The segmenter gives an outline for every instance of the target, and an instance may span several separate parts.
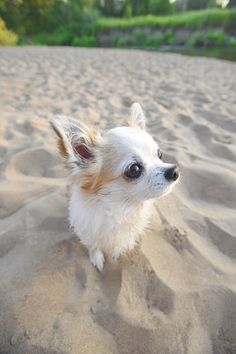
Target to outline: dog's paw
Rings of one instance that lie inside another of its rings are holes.
[[[104,270],[103,269],[104,263],[104,256],[101,250],[97,249],[99,250],[94,250],[89,252],[90,260],[93,265],[100,271]]]

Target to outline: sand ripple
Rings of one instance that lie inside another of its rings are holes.
[[[125,353],[221,354],[236,353],[236,256],[235,221],[236,99],[235,93],[236,65],[229,62],[139,51],[63,48],[22,48],[0,48],[0,101],[1,105],[0,146],[0,353],[34,354]],[[104,272],[98,273],[90,264],[86,253],[67,225],[65,173],[56,151],[55,138],[47,120],[54,114],[70,115],[103,128],[116,125],[121,122],[132,101],[140,101],[144,106],[148,119],[148,128],[160,143],[166,160],[179,162],[182,174],[181,182],[173,194],[158,202],[153,224],[139,249],[131,257],[122,259],[117,263],[106,263]]]

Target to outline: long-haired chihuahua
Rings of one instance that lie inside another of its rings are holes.
[[[59,151],[64,158],[69,171],[70,184],[69,217],[70,223],[83,245],[87,247],[91,263],[101,272],[104,265],[104,254],[111,255],[114,260],[118,259],[121,254],[134,248],[147,226],[150,215],[150,210],[153,200],[168,194],[179,179],[179,171],[175,164],[163,163],[162,154],[155,140],[145,131],[145,117],[141,107],[138,103],[134,103],[131,107],[130,113],[125,126],[113,128],[101,134],[98,130],[90,127],[74,119],[63,116],[57,116],[50,122],[59,139]]]

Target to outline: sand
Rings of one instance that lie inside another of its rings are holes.
[[[236,193],[235,188],[236,164],[235,125],[236,105],[236,64],[219,60],[137,51],[64,48],[0,48],[0,354],[85,354],[89,353],[126,354],[144,353],[173,354],[211,354],[236,353]],[[132,101],[139,101],[144,107],[148,120],[148,130],[158,139],[166,161],[179,163],[181,171],[181,181],[172,194],[157,202],[152,224],[140,247],[129,257],[124,257],[116,263],[106,263],[104,271],[100,273],[90,264],[86,252],[67,224],[67,196],[64,167],[56,149],[55,136],[48,123],[49,118],[58,113],[73,116],[103,129],[119,124],[127,113]]]

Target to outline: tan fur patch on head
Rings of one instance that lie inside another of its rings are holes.
[[[98,192],[103,186],[109,182],[113,181],[115,178],[110,175],[107,170],[103,169],[99,172],[98,171],[96,172],[92,169],[88,168],[82,176],[81,181],[81,188],[89,192]]]
[[[95,154],[96,158],[84,169],[79,177],[78,182],[83,190],[90,192],[95,193],[102,189],[104,185],[118,178],[118,176],[114,176],[113,172],[112,165],[115,161],[114,160],[114,155],[110,149],[106,147],[102,144],[96,147]]]

